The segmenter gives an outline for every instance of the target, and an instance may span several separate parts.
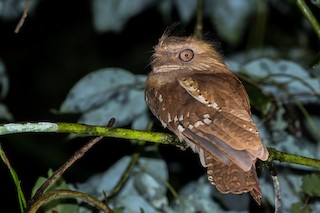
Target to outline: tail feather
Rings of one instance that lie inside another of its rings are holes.
[[[216,160],[211,156],[207,154],[206,159],[208,179],[211,184],[215,185],[220,192],[224,194],[230,193],[237,194],[241,194],[249,191],[251,195],[254,199],[260,206],[261,200],[262,194],[258,179],[256,172],[254,163],[249,171],[243,171],[242,169],[232,162],[228,164],[223,163]]]

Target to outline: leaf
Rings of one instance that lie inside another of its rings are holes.
[[[300,202],[297,202],[295,203],[291,206],[290,213],[308,213],[310,212],[310,208],[306,205],[304,205],[304,204]]]
[[[132,129],[139,130],[146,130],[147,127],[150,121],[150,115],[149,117],[148,113],[145,113],[141,114],[142,115],[136,117],[134,121],[132,123]]]
[[[187,184],[180,190],[178,198],[172,203],[173,212],[226,212],[228,211],[223,211],[221,207],[217,201],[213,197],[216,191],[218,196],[221,195],[213,186],[208,183],[207,177],[206,175],[201,177],[196,181],[193,181]],[[222,195],[222,200],[226,197]],[[236,202],[228,202],[231,204]]]
[[[205,0],[204,3],[204,15],[209,16],[212,23],[217,30],[218,33],[222,38],[226,39],[229,43],[234,44],[238,43],[242,37],[244,30],[247,25],[247,21],[248,17],[252,14],[252,0],[241,0],[243,1],[235,0],[226,0],[222,1],[216,0]]]
[[[0,99],[4,99],[8,93],[9,89],[9,81],[8,77],[6,73],[6,69],[4,64],[0,58],[0,89],[1,87],[0,95]],[[9,120],[13,120],[13,116],[12,115],[4,104],[0,103],[0,119]]]
[[[91,73],[82,78],[79,82],[75,84],[62,104],[60,110],[63,113],[81,113],[81,116],[78,122],[87,124],[102,125],[106,125],[110,118],[116,118],[115,127],[127,125],[133,122],[138,122],[137,127],[145,129],[149,121],[144,117],[147,112],[147,107],[144,98],[144,92],[143,88],[146,80],[146,75],[135,75],[126,70],[119,68],[105,68]]]
[[[176,0],[174,1],[178,12],[181,20],[184,23],[189,23],[192,17],[195,13],[197,6],[197,1],[193,0]]]
[[[134,168],[134,172],[130,174],[129,178],[122,187],[119,193],[108,202],[111,208],[117,208],[122,207],[126,209],[122,212],[140,212],[141,207],[146,212],[153,212],[157,213],[164,212],[168,206],[168,202],[166,194],[167,189],[165,183],[168,178],[168,169],[166,165],[166,162],[160,159],[141,157],[138,163]],[[92,177],[85,183],[75,184],[75,188],[78,190],[100,199],[104,199],[104,193],[108,193],[115,187],[121,176],[126,170],[127,167],[130,162],[131,158],[130,156],[125,156],[118,161],[107,171],[102,174],[96,175]]]
[[[137,0],[131,1],[133,0],[93,0],[93,21],[95,29],[99,32],[103,32],[112,31],[117,32],[121,31],[128,20],[143,11],[147,8],[154,4],[157,0]]]
[[[13,120],[13,116],[9,111],[6,106],[7,105],[2,104],[1,102],[0,104],[0,119],[8,120],[10,120],[8,121]]]
[[[272,105],[271,101],[271,97],[265,94],[262,90],[262,89],[257,86],[253,84],[248,81],[241,79],[241,80],[244,85],[247,92],[249,96],[251,105],[264,114],[267,114],[270,109]],[[249,76],[248,78],[250,78]]]
[[[118,68],[104,68],[106,69],[101,69],[88,74],[79,81],[73,87],[70,91],[66,99],[63,103],[60,110],[62,112],[73,112],[75,113],[84,112],[88,110],[110,98],[110,96],[115,96],[120,92],[116,92],[121,89],[125,86],[134,86],[136,81],[135,76],[128,71]],[[114,93],[110,93],[111,90]]]
[[[250,62],[246,64],[241,68],[241,72],[249,76],[256,81],[259,82],[264,92],[273,94],[277,98],[281,99],[283,101],[299,101],[303,103],[307,103],[319,101],[319,98],[314,94],[320,94],[320,84],[318,79],[311,77],[307,71],[298,64],[294,62],[287,60],[276,60],[278,61],[262,58]]]
[[[320,197],[320,188],[318,187],[320,184],[320,175],[315,173],[312,174],[306,175],[305,175],[302,180],[302,188],[305,193],[310,196],[313,196]]]
[[[285,168],[280,172],[284,174],[285,175],[278,175],[280,186],[282,201],[286,201],[282,203],[282,205],[284,212],[289,211],[291,204],[300,200],[300,197],[299,192],[301,192],[300,185],[301,187],[301,176],[291,171],[290,169]]]
[[[9,81],[8,77],[6,73],[6,69],[4,64],[0,58],[0,88],[2,89],[0,93],[0,99],[2,99],[7,95],[9,88]]]
[[[69,202],[71,201],[66,202],[62,201],[66,198],[61,198],[59,199],[55,199],[43,205],[43,212],[48,213],[55,212],[59,212],[64,213],[62,212],[74,213],[78,213],[79,209],[78,205],[74,199],[74,202]],[[45,192],[55,189],[69,189],[69,188],[66,182],[61,178],[60,178],[46,189]],[[36,182],[32,190],[32,195],[34,195],[38,188],[45,182],[47,178],[45,177],[39,177]],[[48,177],[52,175],[53,172],[51,168],[48,172]]]
[[[320,0],[311,0],[311,3],[320,8]]]
[[[24,1],[16,0],[8,0],[10,1],[5,0],[3,1],[1,1],[0,8],[0,17],[2,17],[4,19],[10,20],[14,20],[17,18],[21,17],[22,14],[25,7],[25,3]],[[39,0],[34,0],[30,1],[30,6],[28,12],[28,14],[32,14],[39,2]]]
[[[19,201],[19,205],[21,212],[25,212],[24,211],[26,207],[26,202],[24,194],[21,188],[20,181],[17,174],[10,164],[9,160],[6,155],[1,146],[1,143],[0,146],[0,156],[2,160],[9,170],[12,178],[16,187],[18,200]]]

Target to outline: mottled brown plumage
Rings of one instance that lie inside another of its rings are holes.
[[[217,52],[210,43],[191,37],[176,37],[164,35],[160,39],[152,58],[152,71],[149,75],[145,90],[145,98],[153,114],[160,120],[162,124],[178,136],[181,140],[185,140],[194,151],[198,153],[203,166],[207,167],[208,179],[222,193],[231,193],[238,194],[249,192],[260,205],[261,191],[255,169],[256,159],[267,160],[268,152],[262,143],[256,126],[251,117],[250,106],[247,93],[239,80],[226,66]]]

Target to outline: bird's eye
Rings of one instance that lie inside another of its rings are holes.
[[[182,50],[179,54],[179,57],[181,61],[186,62],[188,62],[192,60],[194,56],[194,52],[190,49],[186,49]]]

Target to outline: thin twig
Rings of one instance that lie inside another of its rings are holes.
[[[320,136],[319,129],[317,123],[313,120],[311,116],[302,103],[298,101],[295,102],[296,105],[302,113],[306,119],[309,125],[311,130],[313,131],[315,136],[318,141],[320,141]]]
[[[275,194],[275,213],[280,213],[282,212],[281,197],[280,188],[280,184],[278,178],[278,176],[271,176],[274,188]]]
[[[112,213],[113,211],[104,203],[95,198],[88,195],[84,193],[76,191],[68,190],[63,190],[59,189],[61,190],[53,190],[48,192],[38,199],[32,206],[28,212],[29,213],[36,213],[39,208],[46,203],[52,200],[53,199],[63,196],[73,197],[74,198],[78,198],[86,201],[92,204],[96,207],[101,209],[102,210],[106,213]]]
[[[271,175],[272,182],[273,182],[275,197],[275,213],[280,213],[282,212],[281,197],[280,185],[279,180],[277,174],[277,170],[273,163],[267,163],[266,165]]]
[[[131,157],[131,159],[129,163],[124,171],[125,171],[122,175],[117,183],[110,192],[106,192],[105,195],[105,201],[107,201],[111,198],[115,196],[122,188],[128,179],[139,159],[140,153],[141,152],[135,152]]]
[[[25,0],[25,4],[23,13],[16,27],[14,32],[17,33],[19,33],[20,30],[23,25],[25,20],[27,16],[28,11],[30,6],[30,0]]]
[[[34,195],[28,202],[26,210],[28,210],[33,204],[35,202],[42,196],[47,188],[60,178],[65,171],[69,168],[78,160],[89,150],[98,142],[103,138],[103,136],[99,136],[90,140],[87,144],[82,147],[71,156],[66,162],[49,177],[38,189]],[[110,126],[114,124],[114,119],[111,119],[108,124],[108,127],[112,127]]]
[[[107,203],[108,200],[116,195],[122,188],[127,181],[129,179],[130,175],[137,164],[139,160],[140,154],[142,151],[142,147],[145,145],[145,141],[141,141],[131,140],[137,143],[135,143],[137,146],[137,150],[136,152],[132,154],[131,159],[121,176],[118,182],[117,183],[110,192],[106,192],[105,195],[105,202]],[[151,130],[153,125],[153,122],[149,122],[149,123],[146,129],[149,130]]]
[[[150,175],[154,177],[154,179],[158,179],[160,181],[165,184],[165,185],[171,193],[176,200],[178,198],[178,194],[171,184],[160,176],[161,175],[158,175],[157,171],[156,171],[149,167],[145,165],[140,164],[141,171],[142,170],[143,170]]]

